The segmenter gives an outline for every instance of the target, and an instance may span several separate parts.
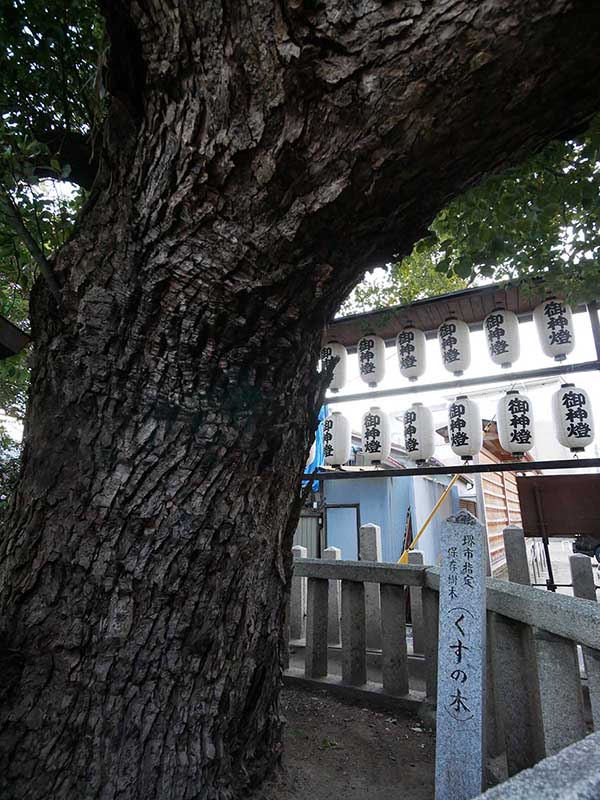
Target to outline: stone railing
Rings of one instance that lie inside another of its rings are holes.
[[[481,800],[538,800],[542,798],[566,800],[598,800],[600,796],[600,733],[595,733],[564,749],[557,754],[544,760],[534,767],[523,772],[480,796]]]
[[[595,602],[595,588],[590,558],[578,555],[571,558],[575,598],[530,587],[523,533],[517,528],[508,528],[504,533],[510,582],[486,578],[488,620],[487,641],[486,735],[488,756],[503,763],[497,772],[510,776],[586,736],[594,728],[600,731],[600,605]],[[361,696],[368,694],[382,705],[432,708],[437,698],[437,667],[439,570],[414,564],[405,566],[365,561],[340,561],[331,556],[327,559],[295,558],[291,615],[291,660],[286,679],[324,686],[343,694]],[[407,639],[406,593],[410,592],[413,621],[419,630],[412,635],[423,649],[420,655]],[[368,648],[368,623],[379,628],[381,649]],[[581,645],[585,670],[580,669],[577,645]],[[306,618],[297,606],[306,601]],[[297,661],[304,654],[303,668]]]

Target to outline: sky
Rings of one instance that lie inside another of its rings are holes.
[[[427,340],[427,368],[425,374],[413,385],[400,374],[395,347],[388,347],[386,353],[386,376],[376,389],[414,387],[414,393],[395,397],[332,404],[329,409],[341,411],[350,419],[353,431],[360,431],[362,414],[372,405],[378,405],[391,416],[393,441],[403,444],[403,428],[401,420],[404,410],[414,402],[421,402],[432,410],[436,428],[446,424],[447,407],[457,394],[467,394],[478,403],[483,417],[490,419],[495,416],[498,399],[509,389],[514,388],[529,396],[532,403],[535,423],[535,445],[532,455],[537,459],[572,458],[572,454],[556,441],[551,414],[551,398],[562,382],[571,382],[587,391],[591,399],[596,425],[596,440],[580,457],[592,457],[600,455],[600,373],[596,372],[566,375],[564,379],[556,378],[536,379],[527,383],[520,382],[516,384],[502,383],[479,387],[457,388],[456,392],[421,392],[419,385],[453,380],[453,375],[443,367],[437,339]],[[521,347],[521,356],[508,371],[493,363],[489,357],[483,331],[471,331],[472,362],[462,377],[473,378],[554,366],[558,363],[545,355],[540,347],[534,322],[521,322],[519,328]],[[563,365],[595,360],[596,356],[589,318],[586,313],[574,314],[575,348]],[[353,353],[348,360],[348,378],[345,388],[336,395],[328,394],[330,398],[370,391],[359,375],[357,357]],[[435,457],[447,464],[460,463],[458,458],[437,436]]]

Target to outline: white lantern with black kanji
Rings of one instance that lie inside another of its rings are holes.
[[[520,356],[519,325],[516,314],[510,311],[499,308],[491,312],[485,319],[483,325],[489,354],[492,361],[508,369]]]
[[[432,458],[434,453],[434,424],[432,412],[420,402],[414,402],[405,412],[403,417],[404,429],[405,449],[409,458],[418,464],[422,464]]]
[[[328,387],[333,392],[337,392],[345,386],[347,371],[347,352],[345,346],[333,340],[322,347],[320,356],[321,360],[321,367],[323,371],[337,358],[338,360],[333,369],[333,375]]]
[[[519,457],[531,450],[534,445],[534,426],[532,405],[528,397],[513,389],[499,400],[497,410],[497,425],[500,444],[503,449],[514,456]]]
[[[350,460],[351,450],[351,428],[349,420],[340,412],[332,412],[325,420],[323,424],[323,436],[324,458],[325,464],[335,466],[344,464]]]
[[[358,341],[357,348],[360,376],[363,381],[367,383],[370,387],[374,387],[383,380],[385,373],[385,343],[382,338],[373,334],[368,334]]]
[[[471,399],[466,396],[458,396],[450,406],[448,412],[448,432],[449,440],[452,450],[465,461],[470,460],[480,452],[483,443],[482,422],[481,414],[478,405]]]
[[[573,452],[580,452],[594,441],[594,424],[592,410],[589,397],[586,391],[571,384],[563,384],[559,390],[553,395],[552,407],[555,430],[557,438],[561,445],[568,448]]]
[[[547,356],[552,357],[557,361],[565,360],[566,356],[575,348],[575,338],[572,314],[570,306],[555,298],[551,298],[534,308],[534,319],[540,342],[543,351]]]
[[[366,463],[379,463],[385,460],[389,457],[391,450],[391,427],[388,415],[378,407],[372,407],[362,416],[362,445],[364,457]]]
[[[456,318],[448,318],[438,329],[438,338],[444,367],[455,375],[460,376],[469,367],[471,358],[470,333],[468,326],[464,321]]]
[[[396,338],[396,345],[399,363],[400,371],[402,375],[412,381],[414,381],[425,373],[426,365],[426,341],[424,332],[408,324],[398,334]]]

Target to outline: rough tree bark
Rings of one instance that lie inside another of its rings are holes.
[[[600,10],[585,0],[323,0],[103,0],[111,42],[110,101],[99,177],[76,234],[55,262],[64,304],[57,311],[43,289],[37,289],[32,310],[36,343],[23,475],[19,498],[1,544],[0,615],[2,629],[0,721],[0,795],[5,798],[212,799],[238,798],[268,775],[280,753],[280,634],[289,573],[291,539],[298,511],[298,484],[321,396],[314,370],[324,323],[363,270],[411,247],[439,208],[489,170],[511,163],[551,138],[580,129],[600,105]]]

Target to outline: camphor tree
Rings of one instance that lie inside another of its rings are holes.
[[[10,798],[237,798],[262,782],[279,758],[281,723],[278,707],[283,619],[290,567],[290,546],[299,506],[298,487],[323,390],[315,370],[323,326],[364,270],[409,252],[441,208],[488,172],[518,162],[550,140],[582,131],[600,105],[600,9],[583,0],[397,1],[220,0],[103,0],[109,49],[103,48],[106,119],[92,142],[99,168],[75,231],[50,264],[49,282],[35,284],[30,313],[35,346],[22,480],[0,544],[0,605],[2,684],[0,704],[0,788]],[[66,135],[54,158],[70,163]],[[56,136],[36,131],[35,140],[56,143]]]

